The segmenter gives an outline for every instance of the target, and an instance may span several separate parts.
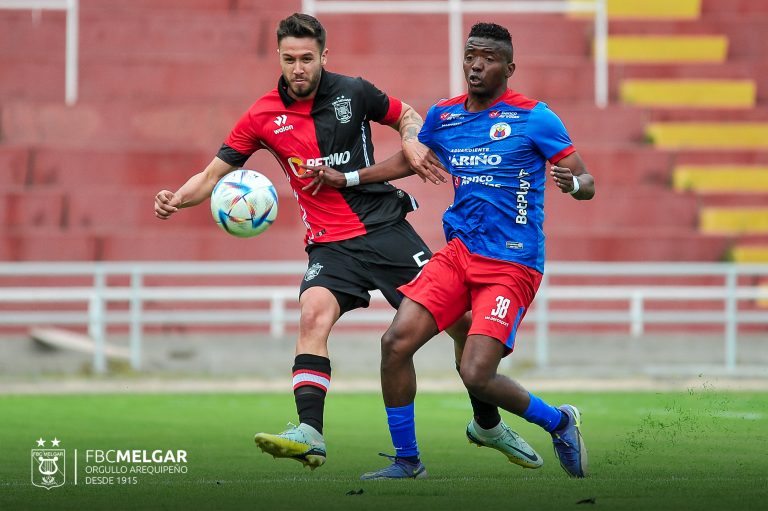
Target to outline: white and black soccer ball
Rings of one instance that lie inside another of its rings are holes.
[[[256,236],[266,231],[275,220],[278,212],[278,199],[276,190],[270,180],[257,171],[241,169],[232,172],[223,177],[216,185],[211,193],[211,213],[218,226],[228,233],[237,237],[246,238]]]

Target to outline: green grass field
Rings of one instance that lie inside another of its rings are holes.
[[[504,418],[546,458],[544,468],[528,470],[509,464],[498,452],[469,445],[463,433],[471,412],[464,394],[420,394],[417,399],[417,431],[429,479],[362,483],[358,478],[362,472],[381,467],[387,461],[376,453],[391,451],[381,399],[377,394],[331,394],[326,407],[326,440],[330,454],[326,465],[312,472],[291,460],[274,460],[256,449],[251,438],[256,431],[279,432],[295,415],[291,394],[212,395],[0,396],[0,510],[241,509],[264,510],[288,509],[381,510],[403,509],[468,510],[483,509],[560,510],[573,508],[678,510],[685,509],[765,509],[768,496],[768,393],[719,392],[708,387],[677,393],[548,393],[541,396],[556,404],[571,402],[583,411],[585,441],[589,449],[591,476],[584,480],[570,480],[555,460],[547,433],[507,414]],[[85,451],[89,449],[182,449],[188,452],[187,474],[137,475],[137,484],[85,485]],[[47,441],[56,437],[67,450],[66,485],[48,490],[31,485],[31,450],[40,436]],[[75,448],[78,452],[78,485],[73,485]]]

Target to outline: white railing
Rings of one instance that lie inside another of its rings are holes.
[[[79,16],[79,0],[0,0],[0,9],[27,10],[66,10],[65,61],[65,101],[67,105],[73,105],[77,102],[78,94],[78,52],[79,30],[78,24]]]
[[[29,263],[0,263],[0,326],[29,327],[44,325],[85,325],[94,343],[94,371],[105,372],[107,368],[105,351],[108,327],[127,327],[129,331],[131,366],[140,370],[142,337],[147,327],[162,325],[268,325],[273,336],[281,336],[287,325],[298,324],[298,309],[286,306],[297,302],[298,289],[296,284],[306,268],[306,263],[289,262]],[[526,322],[536,326],[536,361],[539,368],[549,365],[549,336],[553,325],[590,326],[610,324],[625,325],[633,336],[641,336],[648,325],[710,325],[723,327],[725,369],[732,372],[736,369],[739,327],[745,325],[768,325],[768,310],[753,306],[758,300],[768,300],[768,287],[759,283],[768,281],[768,265],[657,263],[550,263]],[[394,315],[379,293],[375,293],[372,308],[355,311],[341,318],[344,323],[379,326],[383,331]],[[247,285],[200,285],[200,280],[232,277],[255,282]],[[74,304],[81,304],[81,310],[38,310],[40,304]],[[291,285],[260,285],[257,280],[282,276],[291,280]],[[88,284],[48,285],[44,280],[64,278],[86,280]],[[252,304],[252,308],[235,310],[210,309],[209,304]],[[657,281],[668,279],[698,279],[700,283],[667,285]],[[14,280],[31,278],[41,284],[33,286],[14,286]],[[589,304],[626,304],[623,308],[583,307]],[[649,302],[665,302],[664,310],[648,307]],[[658,283],[627,284],[644,278]],[[551,284],[551,279],[570,280],[567,284]],[[184,282],[168,285],[166,281],[182,277]],[[695,309],[689,304],[706,303],[707,307]],[[618,283],[594,285],[596,279]],[[122,309],[110,308],[109,304],[122,304]],[[578,310],[567,306],[576,302],[580,304]],[[159,284],[149,284],[151,279],[164,281]],[[700,285],[703,279],[718,281]],[[712,301],[720,304],[718,308],[712,308]],[[688,307],[674,307],[685,302]],[[157,309],[159,303],[168,308]],[[753,305],[744,308],[744,301]]]
[[[604,109],[608,104],[608,61],[607,56],[608,20],[605,0],[561,0],[557,1],[545,0],[490,0],[470,1],[454,0],[398,1],[376,0],[303,0],[303,12],[313,15],[317,13],[330,13],[350,15],[368,13],[411,14],[449,14],[449,80],[451,97],[464,93],[464,78],[460,66],[462,60],[464,39],[462,19],[464,13],[593,13],[595,30],[594,59],[594,85],[595,105]]]

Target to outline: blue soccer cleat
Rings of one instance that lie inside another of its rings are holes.
[[[568,422],[562,429],[553,431],[552,435],[555,453],[563,469],[572,477],[581,478],[587,476],[587,472],[588,460],[586,448],[584,444],[580,430],[581,423],[579,411],[574,406],[565,404],[558,408],[568,415]]]
[[[526,468],[540,468],[543,464],[543,460],[539,454],[520,436],[502,421],[500,424],[501,428],[501,433],[494,437],[487,437],[480,432],[476,423],[473,418],[469,423],[466,430],[466,435],[469,441],[479,447],[487,447],[495,449],[499,451],[507,457],[510,462]]]
[[[277,435],[265,433],[257,433],[253,439],[260,449],[276,458],[285,458],[294,459],[313,470],[326,462],[326,449],[323,437],[319,432],[310,426],[302,423],[298,427],[290,424],[291,428]]]
[[[362,480],[378,480],[401,479],[420,479],[428,477],[424,464],[420,461],[416,463],[412,463],[404,459],[382,453],[378,454],[394,461],[391,465],[380,470],[366,473],[359,478]]]

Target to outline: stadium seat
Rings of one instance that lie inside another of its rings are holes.
[[[673,181],[673,186],[676,191],[693,191],[697,193],[716,193],[731,192],[751,194],[756,193],[764,194],[768,193],[768,166],[718,165],[681,165],[674,168]]]
[[[265,257],[269,249],[284,258],[303,259],[302,226],[282,171],[266,151],[257,152],[245,166],[265,172],[277,187],[282,204],[278,222],[262,237],[242,243],[217,231],[206,208],[191,210],[163,225],[151,215],[151,195],[161,188],[174,188],[210,161],[234,122],[261,92],[273,87],[279,72],[274,56],[274,30],[279,18],[302,7],[298,0],[107,0],[81,3],[79,103],[73,107],[63,105],[65,16],[61,12],[0,11],[0,146],[1,256],[10,259],[108,260],[170,258],[215,259]],[[547,102],[561,116],[599,186],[594,203],[579,203],[549,187],[547,195],[549,254],[556,259],[633,260],[722,260],[730,247],[758,243],[760,234],[700,231],[706,213],[714,224],[739,225],[738,214],[710,213],[740,207],[759,208],[768,161],[768,68],[766,39],[753,36],[768,30],[768,6],[760,0],[609,0],[610,34],[609,108],[597,110],[593,103],[592,18],[549,14],[495,14],[492,19],[511,28],[518,67],[509,84],[524,94]],[[329,32],[329,70],[365,77],[424,113],[437,99],[448,95],[447,15],[320,14]],[[437,187],[411,177],[397,184],[416,196],[422,208],[408,217],[433,249],[444,244],[440,216],[451,200],[451,186]],[[396,132],[374,125],[377,160],[399,149]],[[463,31],[487,14],[465,14]],[[157,248],[165,236],[172,249],[163,256]],[[55,252],[45,251],[46,239],[63,247]],[[422,33],[415,58],[411,35]],[[663,201],[667,215],[652,207]],[[18,212],[23,197],[27,211]]]

